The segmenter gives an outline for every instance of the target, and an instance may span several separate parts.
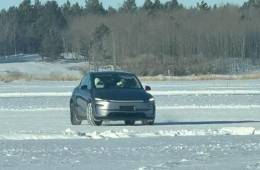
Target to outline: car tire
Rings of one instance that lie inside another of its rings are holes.
[[[145,120],[141,122],[143,123],[141,124],[146,125],[153,125],[154,124],[154,120]]]
[[[135,121],[133,120],[126,120],[125,123],[125,125],[133,126],[135,123]]]
[[[101,126],[102,125],[102,121],[98,121],[94,119],[94,114],[93,116],[94,113],[92,105],[92,103],[88,103],[87,108],[87,112],[86,110],[87,115],[87,119],[89,124],[92,126]]]
[[[70,104],[70,114],[71,124],[74,125],[81,125],[82,121],[82,120],[78,118],[77,113],[75,108],[75,104],[72,102]]]

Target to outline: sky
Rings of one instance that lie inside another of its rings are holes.
[[[228,2],[229,3],[241,5],[248,0],[203,0],[206,2],[211,5],[218,4],[224,4]],[[10,7],[11,6],[17,6],[23,1],[21,0],[0,0],[0,9],[6,9]],[[101,1],[106,9],[109,6],[118,7],[122,5],[124,1],[125,0],[100,0],[100,3]],[[179,0],[177,1],[188,7],[190,6],[194,6],[196,3],[200,1],[201,0]],[[71,3],[73,3],[77,2],[82,5],[86,4],[85,3],[85,0],[70,0]],[[137,5],[139,6],[143,4],[144,2],[144,0],[136,0]],[[55,0],[60,4],[62,4],[66,2],[68,0]],[[161,2],[165,2],[169,0],[161,0]],[[48,0],[41,0],[42,2],[46,2]],[[33,2],[34,2],[34,0],[30,0]]]

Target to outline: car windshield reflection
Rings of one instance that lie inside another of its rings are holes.
[[[136,77],[132,75],[120,74],[107,74],[105,75],[96,75],[93,77],[94,85],[95,89],[141,89],[142,86],[136,78]]]

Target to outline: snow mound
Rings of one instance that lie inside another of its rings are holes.
[[[100,132],[96,131],[90,132],[85,132],[75,131],[69,128],[65,130],[62,134],[18,134],[0,135],[0,140],[43,140],[66,139],[90,139],[94,140],[107,139],[113,139],[132,138],[136,138],[159,137],[174,137],[183,136],[181,137],[190,136],[219,136],[232,135],[236,136],[251,135],[260,135],[260,130],[256,130],[255,128],[251,127],[226,127],[219,129],[200,129],[188,130],[184,129],[178,130],[162,130],[150,132],[138,132],[133,130],[123,129],[119,131],[113,130],[108,130]]]
[[[166,137],[187,136],[215,136],[232,135],[236,135],[240,136],[247,135],[256,135],[256,129],[252,127],[224,127],[226,128],[216,129],[206,129],[208,130],[203,129],[185,130],[187,129],[177,130],[161,130],[153,132],[139,132],[131,131],[127,129],[122,129],[124,130],[118,131],[109,130],[102,132],[98,132],[96,131],[89,133],[73,132],[74,135],[77,134],[80,136],[85,137],[89,139],[94,139],[115,138],[122,138],[151,137]]]
[[[260,130],[255,130],[254,135],[260,135]]]
[[[254,135],[256,130],[255,128],[251,127],[231,127],[227,128],[224,128],[220,129],[220,131],[219,132],[225,135]]]

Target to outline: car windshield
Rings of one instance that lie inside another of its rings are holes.
[[[135,76],[127,74],[97,74],[99,75],[94,75],[93,79],[94,83],[94,87],[97,89],[140,89],[141,87],[141,85]]]

